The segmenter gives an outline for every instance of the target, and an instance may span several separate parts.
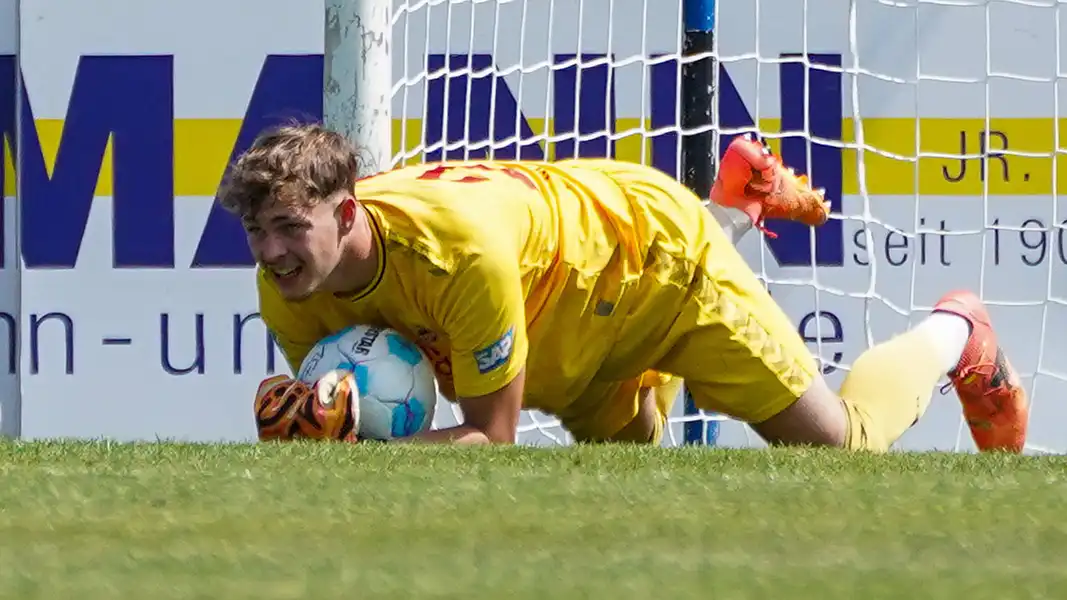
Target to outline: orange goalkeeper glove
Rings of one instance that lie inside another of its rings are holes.
[[[301,438],[358,442],[359,404],[354,377],[350,372],[337,370],[329,372],[313,385],[282,375],[270,377],[262,381],[257,391],[254,407],[259,440],[289,440]]]

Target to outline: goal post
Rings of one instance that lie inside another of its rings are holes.
[[[701,199],[709,199],[716,172],[715,164],[718,159],[717,138],[715,131],[715,73],[717,66],[714,55],[714,33],[716,0],[683,0],[682,9],[683,25],[681,81],[679,88],[681,111],[681,134],[682,182]],[[703,412],[696,407],[689,392],[685,389],[683,396],[685,421],[683,440],[688,445],[714,444],[718,436],[718,421],[705,418]]]
[[[326,126],[343,134],[356,148],[361,178],[389,168],[392,161],[392,66],[390,48],[392,37],[391,8],[394,0],[325,0],[324,29],[323,120]]]

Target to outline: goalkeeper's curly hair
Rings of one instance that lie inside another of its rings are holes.
[[[342,377],[334,381],[321,380],[313,386],[286,376],[277,376],[264,380],[257,391],[254,410],[258,436],[261,441],[302,439],[333,440],[352,442],[358,441],[356,434],[356,419],[355,382],[351,376]],[[325,403],[322,396],[326,396]]]
[[[220,186],[218,196],[220,205],[229,212],[243,218],[254,217],[262,207],[272,202],[298,206],[311,206],[342,190],[352,190],[360,172],[360,154],[343,136],[319,123],[293,123],[263,131],[229,168]]]

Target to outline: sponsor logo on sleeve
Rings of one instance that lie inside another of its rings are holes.
[[[506,364],[511,357],[513,348],[514,334],[514,328],[512,327],[499,339],[483,349],[474,352],[474,356],[478,367],[479,373],[486,374]]]

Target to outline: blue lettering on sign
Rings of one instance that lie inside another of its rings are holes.
[[[253,92],[230,159],[231,163],[250,146],[259,132],[284,120],[307,122],[322,121],[323,55],[267,56]],[[198,268],[237,267],[249,266],[255,264],[247,246],[244,230],[237,219],[225,211],[216,203],[212,208],[191,265]]]
[[[18,157],[22,214],[20,239],[26,268],[73,268],[78,257],[106,144],[112,140],[114,183],[113,255],[115,268],[174,268],[173,56],[85,56],[79,61],[54,168],[49,177],[35,126],[16,128],[16,109],[21,123],[33,124],[33,110],[26,93],[17,98],[15,58],[0,55],[0,131]],[[510,89],[494,71],[492,57],[484,54],[430,55],[426,63],[431,74],[448,66],[448,74],[431,75],[427,88],[426,137],[427,159],[489,156],[501,158],[544,158],[543,151]],[[810,66],[799,60],[780,63],[781,131],[793,133],[782,140],[783,160],[827,190],[827,196],[838,210],[842,191],[842,149],[819,141],[841,140],[842,92],[841,55],[807,55]],[[612,68],[595,55],[556,55],[553,61],[569,65],[553,70],[555,132],[575,135],[556,144],[557,156],[614,156],[610,134],[616,120]],[[262,129],[285,120],[321,120],[323,55],[274,55],[266,57],[231,156],[241,153]],[[783,266],[842,265],[844,256],[842,221],[833,220],[816,230],[814,262],[810,228],[791,223],[775,224],[779,239],[767,241],[774,258]],[[253,265],[238,221],[216,205],[211,210],[190,266],[196,268],[245,267]],[[650,65],[650,116],[653,129],[677,125],[677,61],[667,59]],[[716,94],[721,125],[727,128],[756,129],[753,120],[726,70],[720,67],[720,87]],[[677,133],[663,133],[652,138],[652,165],[677,175]],[[464,140],[488,140],[479,147],[465,145]],[[575,142],[580,135],[604,134]],[[732,136],[721,136],[723,150]]]
[[[85,56],[79,61],[53,172],[49,178],[35,127],[21,127],[21,135],[15,134],[14,110],[4,112],[3,131],[18,159],[23,230],[21,251],[28,267],[67,268],[74,267],[84,234],[104,151],[111,137],[114,157],[114,253],[116,265],[141,267],[174,266],[173,161],[173,61],[171,56]],[[0,79],[14,83],[14,59],[5,59],[0,67]],[[22,94],[22,123],[33,124],[33,112],[26,95]],[[15,105],[13,90],[0,90],[1,104]]]
[[[33,111],[27,94],[21,93],[21,122],[27,125],[18,136],[15,125],[16,96],[14,56],[0,56],[0,138],[6,138],[16,155],[20,175],[21,237],[23,260],[27,268],[74,268],[82,242],[104,151],[110,136],[113,145],[114,201],[113,238],[115,268],[174,268],[174,249],[173,56],[84,56],[79,61],[54,168],[49,178],[35,127]],[[285,120],[321,120],[322,55],[267,56],[231,156],[241,153],[262,129]],[[191,266],[205,268],[253,266],[239,222],[216,205],[211,209]]]
[[[493,57],[484,54],[462,55],[430,55],[427,60],[428,73],[441,72],[427,81],[427,107],[425,121],[426,160],[433,161],[469,158],[476,159],[490,156],[489,140],[495,143],[516,138],[528,140],[534,135],[526,120],[521,114],[516,100],[507,85],[493,74]],[[537,142],[516,142],[492,149],[494,157],[502,158],[544,159],[544,153]],[[448,73],[468,68],[477,76],[453,76]],[[463,140],[487,140],[484,146],[471,147]]]
[[[535,142],[519,143],[514,138],[529,139],[534,134],[518,110],[518,103],[501,76],[497,75],[490,55],[429,56],[426,127],[429,160],[472,158],[544,158],[543,148]],[[781,131],[792,133],[782,138],[782,159],[799,173],[807,173],[815,186],[824,187],[834,209],[839,211],[843,189],[842,148],[818,140],[840,142],[842,135],[842,97],[841,54],[808,54],[809,68],[797,54],[784,54],[780,69]],[[610,138],[615,118],[613,76],[604,55],[579,55],[580,63],[593,62],[588,66],[572,66],[576,54],[557,54],[553,63],[569,65],[553,70],[553,115],[556,135],[565,136],[556,146],[556,157],[609,157],[615,154]],[[650,125],[654,130],[678,125],[678,62],[654,55],[650,70]],[[766,240],[772,254],[781,266],[808,266],[813,264],[811,228],[792,222],[776,222],[773,227],[780,237]],[[723,128],[757,130],[754,121],[725,68],[720,65],[720,86],[716,93],[720,123]],[[843,222],[833,219],[815,231],[815,263],[824,266],[841,266],[844,258]],[[677,177],[678,135],[665,132],[652,137],[651,164]],[[493,140],[492,155],[488,143],[472,148],[465,140]],[[735,135],[720,137],[720,155]],[[577,144],[566,134],[583,137]],[[812,162],[808,165],[808,137]],[[584,138],[599,131],[604,136]]]
[[[168,312],[158,313],[160,334],[153,342],[158,345],[160,367],[163,372],[175,376],[223,372],[239,375],[249,370],[247,353],[250,346],[254,358],[263,357],[263,370],[252,369],[268,375],[276,372],[276,352],[278,348],[269,332],[259,339],[266,343],[261,346],[249,343],[247,330],[254,324],[261,321],[259,313],[234,313],[228,330],[231,336],[232,362],[229,366],[219,360],[207,361],[206,316],[197,312],[192,319],[193,344],[174,342],[172,332],[188,324],[187,315],[177,318],[178,324],[171,323],[176,318]],[[50,311],[44,314],[29,312],[22,350],[28,361],[28,374],[34,375],[41,373],[73,375],[78,369],[75,339],[81,336],[73,316],[61,311]],[[0,373],[13,374],[18,372],[20,339],[18,314],[0,310],[0,356],[7,356],[7,361],[0,361]],[[128,346],[134,344],[133,338],[104,338],[101,344]],[[212,326],[216,330],[227,327],[227,322],[216,318]]]

